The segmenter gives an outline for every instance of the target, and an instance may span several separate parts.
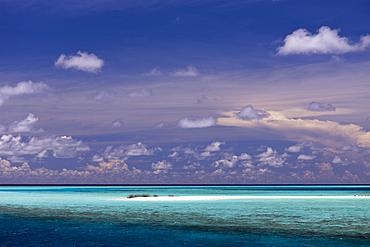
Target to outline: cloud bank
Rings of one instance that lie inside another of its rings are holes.
[[[341,54],[351,52],[365,51],[369,47],[370,43],[370,35],[362,36],[359,42],[354,44],[351,44],[347,37],[339,37],[338,33],[341,29],[335,29],[331,30],[328,26],[324,26],[319,29],[317,34],[311,34],[308,30],[301,28],[295,31],[291,34],[286,36],[284,40],[284,45],[277,48],[278,52],[277,55],[304,54],[306,55],[311,54]]]
[[[82,52],[78,51],[76,55],[72,55],[67,57],[63,54],[62,53],[56,62],[54,63],[56,67],[60,67],[65,69],[74,68],[74,69],[92,73],[96,73],[99,72],[104,64],[104,61],[93,54],[89,54],[86,52]]]

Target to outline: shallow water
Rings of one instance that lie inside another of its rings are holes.
[[[202,246],[207,245],[220,246],[368,246],[370,239],[369,215],[370,199],[250,199],[211,201],[120,201],[115,199],[125,198],[131,194],[146,194],[162,196],[224,195],[263,196],[319,196],[366,195],[370,194],[370,186],[180,186],[13,186],[2,186],[0,190],[0,246],[158,246]]]

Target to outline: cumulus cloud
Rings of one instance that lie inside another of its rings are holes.
[[[301,28],[295,31],[291,34],[285,37],[283,46],[277,48],[278,52],[277,55],[304,54],[306,55],[311,54],[341,54],[350,52],[354,52],[363,51],[370,46],[370,35],[362,36],[358,43],[353,44],[345,37],[341,37],[337,34],[341,29],[333,29],[333,30],[326,26],[324,26],[319,29],[317,34],[311,34],[308,30]]]
[[[214,162],[214,167],[227,168],[231,168],[235,167],[238,161],[238,157],[237,156],[233,156],[230,160],[226,159],[224,159],[218,160]]]
[[[178,69],[174,71],[173,76],[182,77],[195,77],[199,75],[199,73],[197,69],[195,68],[197,67],[192,66],[188,66],[187,69]]]
[[[104,152],[104,157],[110,159],[119,159],[121,158],[126,159],[131,156],[152,155],[157,151],[162,151],[162,149],[158,147],[151,149],[147,149],[146,145],[145,145],[140,142],[137,142],[139,143],[128,145],[122,145],[118,147],[114,148],[112,147],[114,146],[108,146]]]
[[[260,158],[259,160],[261,165],[267,165],[278,168],[278,167],[282,167],[284,164],[286,159],[283,157],[286,155],[278,155],[278,153],[271,148],[269,146],[265,152],[255,156]]]
[[[221,150],[220,146],[226,144],[223,142],[222,142],[217,141],[213,142],[204,149],[205,151],[212,152],[219,151]]]
[[[311,160],[316,158],[316,156],[312,156],[303,154],[300,154],[297,158],[297,159],[302,160]]]
[[[257,110],[252,108],[254,107],[251,105],[247,105],[249,106],[244,107],[240,112],[236,114],[237,116],[238,117],[244,120],[262,119],[263,118],[268,116],[270,115],[266,112],[262,110]]]
[[[237,158],[240,160],[247,160],[252,159],[252,156],[248,154],[244,153],[243,153]]]
[[[133,90],[129,92],[128,93],[128,97],[133,98],[145,98],[150,97],[154,94],[151,91],[146,88],[141,88],[141,89],[137,91]]]
[[[169,162],[165,160],[161,161],[156,162],[158,163],[152,163],[151,168],[154,170],[165,170],[172,169],[172,164]]]
[[[112,124],[113,127],[121,127],[123,125],[123,121],[122,123],[121,119],[117,119],[113,121]]]
[[[56,67],[60,67],[65,69],[74,68],[74,69],[92,73],[96,73],[99,72],[104,64],[103,60],[98,58],[95,54],[89,54],[86,52],[82,52],[78,51],[76,55],[71,55],[67,57],[63,54],[62,53],[56,62],[54,63]]]
[[[216,120],[218,120],[214,117],[212,116],[210,117],[204,117],[199,119],[195,119],[187,117],[184,118],[178,121],[178,126],[182,128],[202,128],[211,127],[216,125]]]
[[[300,142],[295,145],[288,147],[290,148],[285,149],[285,151],[296,153],[301,151],[302,149],[307,147],[309,148],[313,148],[319,145],[319,144],[312,141],[308,141],[307,140]]]
[[[30,113],[27,118],[20,121],[15,121],[8,125],[9,126],[4,125],[0,125],[0,134],[19,133],[23,132],[34,133],[40,133],[44,131],[40,128],[41,129],[35,129],[34,126],[38,121],[39,119],[36,117],[31,113]]]
[[[162,128],[166,125],[165,124],[162,120],[161,122],[156,124],[151,127],[155,128]]]
[[[159,67],[157,67],[155,68],[149,71],[151,72],[147,73],[143,73],[142,76],[158,76],[162,75],[162,73],[159,69]]]
[[[49,150],[55,158],[71,158],[75,157],[80,154],[91,150],[89,147],[81,141],[74,140],[71,136],[55,136],[33,137],[27,142],[22,142],[21,136],[14,136],[10,134],[8,135],[2,135],[0,139],[0,155],[8,157],[17,157],[25,155],[34,155],[38,157],[46,157]]]
[[[102,173],[106,172],[110,173],[112,170],[115,171],[121,171],[125,170],[128,171],[128,167],[124,160],[109,160],[109,162],[105,162],[103,161],[99,163],[99,166],[95,166],[91,165],[88,164],[85,168],[87,170],[93,171],[97,173]]]
[[[0,106],[7,100],[11,97],[16,96],[18,96],[26,94],[34,94],[41,93],[47,90],[49,90],[49,87],[45,84],[41,82],[37,83],[33,83],[32,81],[24,81],[17,83],[16,87],[12,87],[6,86],[0,87]]]
[[[335,111],[336,109],[335,107],[330,104],[329,104],[325,106],[324,104],[317,102],[312,102],[309,104],[308,111]]]

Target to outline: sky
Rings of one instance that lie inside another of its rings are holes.
[[[370,12],[370,1],[328,0],[190,0],[186,1],[170,0],[76,0],[57,1],[49,0],[2,0],[0,7],[0,184],[299,184],[370,184]]]

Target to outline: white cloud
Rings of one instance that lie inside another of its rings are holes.
[[[317,157],[315,156],[313,156],[301,154],[297,157],[297,159],[304,160],[311,160]]]
[[[228,168],[232,168],[235,167],[238,161],[238,157],[237,156],[233,156],[231,159],[231,160],[224,159],[218,160],[214,162],[214,167]]]
[[[123,125],[123,121],[122,123],[121,119],[117,119],[113,121],[112,124],[113,127],[121,127]]]
[[[336,109],[335,107],[330,104],[329,104],[325,106],[324,104],[317,102],[312,102],[309,104],[308,111],[335,111]]]
[[[16,87],[12,87],[6,86],[0,87],[0,106],[9,98],[14,96],[18,96],[26,94],[34,94],[41,93],[49,89],[49,87],[45,84],[41,82],[37,83],[33,83],[32,81],[24,81],[17,83]]]
[[[248,154],[244,153],[243,153],[237,158],[240,160],[245,160],[252,159],[252,156]]]
[[[145,98],[150,97],[154,94],[151,91],[146,88],[142,88],[138,91],[133,90],[129,92],[128,93],[128,97],[133,98]]]
[[[169,162],[165,160],[161,161],[156,162],[158,163],[152,163],[151,168],[154,170],[165,170],[172,169],[172,164]]]
[[[1,136],[0,141],[0,155],[8,157],[17,157],[25,155],[35,155],[40,158],[41,157],[46,157],[48,151],[51,151],[53,156],[56,158],[70,158],[75,157],[80,154],[91,150],[89,147],[81,141],[74,140],[72,137],[62,136],[55,136],[33,137],[28,142],[22,142],[21,136],[14,136],[10,134]]]
[[[142,74],[144,76],[158,76],[162,75],[162,73],[159,69],[159,67],[157,67],[155,68],[149,71],[151,72]]]
[[[151,127],[155,128],[162,128],[166,125],[165,124],[162,120],[161,122],[156,124]]]
[[[20,121],[15,121],[8,125],[9,126],[0,125],[0,134],[18,133],[22,132],[35,133],[40,133],[44,131],[40,128],[41,129],[35,129],[34,126],[38,121],[38,118],[36,117],[31,113],[30,113],[27,118]]]
[[[178,69],[174,71],[173,76],[182,77],[195,77],[199,75],[199,73],[197,69],[195,68],[197,67],[192,66],[188,66],[187,69]]]
[[[223,142],[222,142],[217,141],[213,142],[204,149],[205,151],[212,152],[219,151],[221,150],[220,146],[226,144]]]
[[[370,35],[362,36],[359,43],[351,44],[348,39],[349,38],[339,36],[338,33],[341,29],[335,29],[331,30],[328,26],[324,26],[319,29],[317,34],[312,34],[305,29],[301,28],[295,31],[291,34],[286,36],[284,40],[284,45],[277,48],[278,52],[277,55],[302,54],[341,54],[351,52],[364,51],[370,44]]]
[[[122,145],[118,147],[114,148],[112,147],[114,146],[108,146],[104,152],[104,157],[110,159],[118,159],[123,158],[125,159],[131,156],[152,155],[157,151],[162,151],[162,149],[158,147],[156,148],[151,149],[147,149],[145,145],[140,142],[136,144],[126,145]]]
[[[286,151],[296,153],[302,151],[300,150],[306,147],[312,148],[316,146],[314,145],[318,145],[319,144],[312,142],[314,141],[306,141],[306,140],[301,142],[296,144],[296,145],[291,146],[288,148],[284,150]]]
[[[186,117],[178,121],[178,126],[182,128],[202,128],[211,127],[216,125],[216,120],[218,120],[214,117],[212,116],[210,117],[204,117],[200,119],[192,119],[188,117]]]
[[[285,155],[281,155],[279,156],[277,152],[272,149],[273,148],[268,147],[266,151],[267,152],[265,152],[255,156],[258,157],[260,157],[259,161],[262,162],[259,164],[264,165],[268,165],[274,167],[282,167],[284,164],[286,159],[282,156],[286,156]]]
[[[240,112],[236,114],[237,116],[238,117],[244,120],[262,119],[263,118],[268,116],[270,115],[266,112],[262,110],[255,110],[252,105],[247,105],[249,106],[244,107]]]
[[[257,131],[273,131],[275,134],[280,135],[287,140],[299,141],[308,140],[316,141],[336,148],[349,144],[351,145],[355,144],[361,147],[370,147],[370,132],[365,131],[363,127],[353,124],[342,124],[332,121],[323,121],[315,119],[286,118],[283,111],[267,111],[271,115],[258,121],[244,121],[232,115],[232,113],[229,114],[230,117],[219,117],[217,120],[217,125],[224,126],[228,126],[243,127],[256,130]]]
[[[72,56],[72,55],[67,57],[63,54],[62,53],[56,62],[54,63],[56,67],[60,67],[65,69],[74,68],[74,69],[92,73],[96,73],[100,71],[100,70],[104,64],[104,61],[93,54],[89,54],[86,52],[82,52],[78,51],[76,55]]]

